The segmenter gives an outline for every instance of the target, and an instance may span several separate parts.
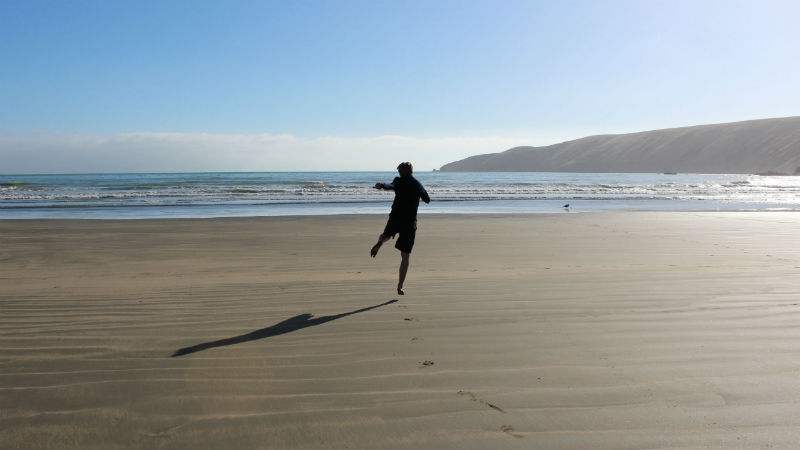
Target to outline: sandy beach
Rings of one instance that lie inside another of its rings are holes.
[[[800,215],[790,212],[599,213],[492,216],[422,215],[404,296],[395,293],[399,255],[389,242],[374,260],[367,253],[385,224],[385,216],[342,216],[108,221],[64,220],[0,220],[0,447],[6,449],[185,448],[430,448],[445,449],[796,448],[800,437]]]

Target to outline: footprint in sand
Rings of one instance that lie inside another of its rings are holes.
[[[467,391],[459,390],[457,393],[460,395],[465,396],[471,400],[485,405],[489,407],[502,413],[507,413],[502,408],[498,406],[487,401],[477,397],[471,392]]]
[[[461,390],[457,391],[458,394],[466,397],[471,400],[485,405],[497,411],[505,414],[507,412],[498,406],[476,396],[472,392]],[[524,435],[514,432],[514,429],[512,425],[501,425],[501,431],[513,437],[518,438],[524,438]]]
[[[507,434],[516,438],[524,438],[524,436],[520,434],[516,433],[514,433],[514,429],[513,426],[509,425],[502,425],[500,430]]]

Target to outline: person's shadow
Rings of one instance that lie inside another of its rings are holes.
[[[238,336],[199,344],[192,346],[178,349],[170,356],[174,357],[181,356],[212,348],[231,345],[270,337],[295,331],[301,329],[322,324],[340,318],[374,309],[399,301],[395,299],[381,304],[335,315],[323,316],[312,319],[313,314],[301,314],[268,327]]]

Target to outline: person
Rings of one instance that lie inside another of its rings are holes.
[[[424,187],[413,175],[413,165],[409,162],[403,162],[397,167],[400,177],[395,177],[392,183],[376,183],[374,189],[393,190],[395,195],[388,221],[382,234],[378,238],[378,242],[371,248],[370,255],[374,258],[377,254],[382,244],[399,234],[395,246],[401,253],[401,262],[399,270],[399,280],[396,292],[400,295],[404,295],[403,286],[409,266],[410,254],[414,245],[417,223],[417,212],[420,198],[426,203],[430,203],[430,198]]]

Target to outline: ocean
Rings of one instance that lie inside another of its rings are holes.
[[[393,197],[393,193],[373,189],[375,182],[391,182],[397,172],[268,172],[236,173],[213,173],[65,174],[29,175],[0,175],[0,219],[43,218],[98,219],[185,218],[349,214],[387,214]],[[431,205],[420,205],[420,214],[454,213],[458,214],[571,213],[620,210],[645,211],[800,211],[800,177],[718,174],[498,173],[422,172],[414,174],[426,187],[432,199]]]

